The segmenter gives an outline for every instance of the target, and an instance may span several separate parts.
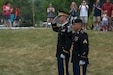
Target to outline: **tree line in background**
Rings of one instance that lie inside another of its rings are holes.
[[[47,11],[47,7],[49,7],[49,4],[52,3],[56,11],[55,15],[57,15],[57,12],[59,9],[62,10],[69,12],[70,6],[72,1],[73,3],[73,1],[76,2],[77,6],[79,6],[81,4],[82,0],[34,0],[34,6],[35,18],[34,16],[35,20],[35,24],[36,22],[38,25],[39,21],[46,21],[47,16],[46,9]],[[24,20],[24,15],[25,17],[26,13],[32,23],[33,16],[32,18],[33,11],[32,13],[33,9],[33,0],[0,0],[0,13],[2,13],[2,8],[3,4],[7,1],[10,1],[13,8],[15,9],[17,5],[20,9],[21,11],[21,18],[23,22]],[[88,4],[90,7],[89,13],[90,11],[91,13],[93,3],[95,3],[95,0],[86,0]],[[102,3],[106,1],[105,0],[101,0]]]

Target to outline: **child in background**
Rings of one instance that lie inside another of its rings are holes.
[[[111,21],[112,25],[111,23],[112,32],[113,30],[113,12],[112,10]]]
[[[102,30],[103,32],[107,32],[108,30],[108,26],[107,28],[108,24],[108,20],[107,11],[104,11],[102,15]]]
[[[111,17],[111,26],[113,32],[113,14]]]
[[[13,26],[14,20],[14,11],[13,7],[11,7],[11,11],[10,18],[12,26]]]
[[[19,27],[20,23],[20,19],[21,21],[20,16],[20,12],[21,14],[19,7],[17,5],[15,12],[15,26],[18,27]]]

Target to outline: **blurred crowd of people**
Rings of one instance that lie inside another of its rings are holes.
[[[113,4],[109,1],[111,0],[106,0],[106,2],[102,4],[101,5],[100,0],[97,0],[95,4],[93,5],[94,15],[93,20],[93,24],[92,29],[95,30],[104,31],[102,32],[112,31],[113,29]]]
[[[97,1],[93,4],[95,5],[92,5],[94,14],[92,15],[94,16],[93,19],[92,30],[106,31],[110,31],[113,30],[113,4],[109,1],[111,0],[106,0],[106,2],[102,4],[101,2],[100,4],[100,0],[95,0]],[[83,29],[85,30],[87,29],[88,17],[89,11],[89,7],[86,1],[87,0],[83,0],[81,3],[81,6],[80,4],[78,8],[77,6],[78,5],[74,2],[71,3],[70,10],[69,10],[71,17],[71,22],[74,18],[75,19],[78,17],[83,21]],[[52,5],[51,2],[49,8],[47,8],[47,14],[48,12],[47,19],[47,23],[46,28],[48,24],[49,26],[50,24],[53,20],[55,16],[54,13],[55,15],[55,9]],[[78,10],[79,12],[80,10],[79,15],[78,14]]]
[[[109,1],[111,0],[106,0],[106,2],[102,4],[100,1],[101,0],[96,0],[96,2],[92,5],[93,9],[93,19],[92,30],[107,31],[112,31],[113,29],[113,4]],[[2,10],[3,8],[2,16],[2,20],[1,20],[3,23],[5,27],[10,27],[17,26],[17,28],[20,24],[21,19],[20,18],[20,9],[17,7],[19,6],[13,7],[9,1],[8,1],[3,5]],[[87,28],[88,19],[89,9],[90,8],[86,1],[87,0],[82,0],[81,4],[79,6],[75,3],[77,2],[73,2],[71,3],[69,11],[71,18],[70,20],[72,21],[72,20],[77,18],[78,16],[83,22],[83,29],[86,30]],[[55,17],[55,9],[52,4],[53,3],[50,3],[48,8],[47,9],[47,22],[45,26],[47,27],[51,25],[51,23]],[[79,15],[78,13],[79,11]]]
[[[17,26],[18,28],[19,25],[20,19],[21,21],[20,16],[20,8],[19,10],[18,5],[14,10],[14,7],[10,5],[12,4],[8,1],[3,5],[2,9],[3,13],[2,11],[2,20],[1,20],[3,23],[4,27],[10,27]]]

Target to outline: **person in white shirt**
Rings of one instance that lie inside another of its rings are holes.
[[[80,18],[83,22],[83,29],[86,29],[87,24],[88,20],[88,14],[89,6],[87,5],[85,0],[83,0],[80,6],[79,5],[80,14]]]

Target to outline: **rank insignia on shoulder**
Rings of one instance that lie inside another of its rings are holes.
[[[83,44],[87,44],[88,43],[86,39],[84,39]]]

